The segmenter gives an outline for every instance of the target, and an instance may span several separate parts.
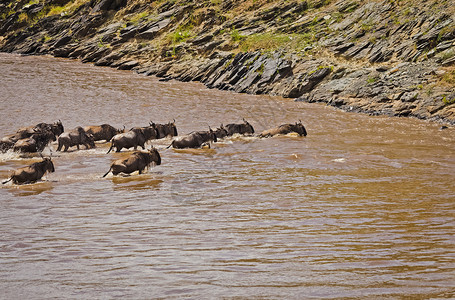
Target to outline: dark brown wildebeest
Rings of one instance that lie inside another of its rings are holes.
[[[290,124],[283,124],[275,128],[264,131],[260,134],[259,133],[259,137],[270,137],[279,134],[284,135],[292,132],[296,132],[297,133],[301,136],[306,136],[307,134],[306,130],[301,121],[298,122],[300,123]]]
[[[175,125],[175,120],[172,122],[170,122],[166,124],[155,124],[157,132],[157,139],[161,139],[161,138],[177,136],[178,135],[176,126]]]
[[[20,184],[33,183],[41,179],[43,175],[47,172],[54,172],[55,170],[54,165],[51,158],[44,158],[44,156],[42,161],[31,164],[30,166],[24,167],[14,171],[13,175],[7,180],[2,183],[5,184],[12,180],[14,184]]]
[[[129,174],[135,171],[139,171],[140,175],[147,166],[148,168],[153,161],[157,165],[161,165],[161,158],[159,152],[153,147],[148,151],[135,151],[128,156],[128,158],[115,160],[111,165],[109,171],[103,175],[103,177],[107,176],[111,170],[114,176],[120,173],[124,173]]]
[[[145,144],[148,140],[156,138],[157,134],[155,127],[155,124],[152,123],[151,126],[145,127],[133,127],[130,131],[123,133],[115,135],[111,140],[111,146],[107,153],[109,153],[115,146],[116,152],[120,152],[122,148],[129,148],[134,147],[135,151],[139,145],[145,150]]]
[[[111,140],[111,138],[117,134],[123,133],[126,131],[123,129],[117,129],[114,127],[108,124],[103,124],[101,125],[87,126],[83,128],[86,133],[92,135],[95,142],[96,141],[104,140],[107,142]]]
[[[71,131],[62,133],[58,139],[58,146],[57,151],[61,151],[62,147],[64,147],[63,151],[67,151],[69,147],[76,146],[78,150],[80,149],[79,145],[84,145],[86,149],[95,148],[95,144],[92,136],[87,134],[82,127],[79,126]]]
[[[33,134],[33,135],[28,138],[21,139],[16,142],[13,147],[13,151],[22,152],[42,152],[47,145],[52,141],[56,140],[54,133],[49,130]]]
[[[217,138],[217,139],[221,139],[227,136],[228,136],[228,132],[227,131],[224,127],[222,123],[221,126],[215,130],[215,134]]]
[[[36,133],[51,131],[56,137],[63,133],[64,129],[62,122],[59,119],[59,121],[52,124],[48,123],[40,123],[36,125],[27,127],[21,128],[16,132],[16,137],[18,137],[18,139],[22,139],[27,138]]]
[[[19,151],[28,152],[40,152],[47,145],[46,141],[43,147],[40,139],[44,136],[49,135],[48,133],[51,132],[53,136],[52,139],[53,140],[63,132],[63,126],[60,120],[57,122],[52,124],[44,123],[40,123],[36,125],[22,128],[20,129],[14,134],[3,137],[0,142],[0,151],[5,152],[13,147],[18,141],[23,140],[17,146]],[[36,141],[41,146],[38,146],[36,151],[22,150],[28,148],[33,150],[35,146],[33,145]],[[35,135],[34,141],[28,139]],[[36,134],[45,134],[41,136],[36,136]]]
[[[215,132],[211,129],[208,131],[202,131],[194,132],[180,138],[174,140],[171,145],[166,148],[168,148],[172,146],[174,148],[180,149],[187,148],[199,148],[203,146],[205,144],[211,142],[209,141],[217,142],[217,138]]]
[[[244,123],[242,124],[227,124],[225,127],[227,131],[229,136],[231,136],[234,134],[250,135],[254,134],[254,130],[253,126],[244,119],[243,118]]]

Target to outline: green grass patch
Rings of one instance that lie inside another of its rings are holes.
[[[455,98],[452,99],[448,98],[446,97],[448,96],[444,96],[442,99],[442,102],[447,105],[450,105],[455,103]]]
[[[306,34],[281,34],[263,33],[258,34],[254,34],[247,36],[240,40],[240,47],[241,51],[245,52],[254,51],[272,51],[280,49],[299,51],[310,45],[314,42],[314,36],[308,33]]]
[[[368,84],[372,84],[376,82],[377,80],[377,78],[373,77],[368,77],[367,82]]]
[[[140,13],[139,13],[132,16],[128,19],[128,21],[134,24],[137,24],[142,20],[150,15],[150,13],[145,11]]]
[[[230,34],[231,38],[232,41],[234,42],[238,42],[244,39],[245,37],[246,36],[241,35],[238,30],[234,29],[233,29]]]

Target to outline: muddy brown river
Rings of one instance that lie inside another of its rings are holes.
[[[455,128],[440,130],[441,125],[416,119],[376,117],[344,112],[323,105],[299,103],[277,97],[248,95],[207,89],[199,83],[161,82],[156,78],[54,58],[0,54],[0,132],[2,136],[13,133],[20,127],[61,120],[66,130],[79,126],[107,123],[119,127],[145,126],[151,121],[165,123],[175,119],[179,135],[248,119],[257,132],[285,123],[302,120],[309,134],[304,138],[292,135],[262,139],[251,137],[235,137],[223,140],[204,150],[166,150],[171,138],[151,142],[161,152],[162,164],[151,168],[141,175],[101,177],[114,159],[124,157],[128,152],[106,154],[110,144],[98,142],[95,149],[57,153],[55,142],[43,151],[45,155],[52,155],[56,170],[37,183],[18,186],[8,183],[0,186],[0,299],[136,299],[169,298],[212,299],[220,298],[291,299],[324,298],[402,298],[435,299],[455,297]],[[38,155],[24,155],[8,152],[0,155],[0,180],[6,180],[13,170],[40,160]]]

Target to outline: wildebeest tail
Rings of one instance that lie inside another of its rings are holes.
[[[114,146],[114,143],[111,143],[111,146],[108,151],[107,153],[108,155],[113,148]]]
[[[110,171],[111,173],[112,167],[110,167],[107,173],[105,173],[102,177],[102,178],[106,177],[109,173]]]
[[[5,184],[12,180],[12,177],[7,180],[2,182],[2,184]]]

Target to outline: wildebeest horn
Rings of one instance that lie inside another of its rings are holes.
[[[175,120],[175,119],[173,119],[173,123],[177,122]]]
[[[42,152],[39,152],[41,158],[44,159],[44,155],[43,157]]]
[[[299,118],[299,123],[302,124],[302,122]]]

